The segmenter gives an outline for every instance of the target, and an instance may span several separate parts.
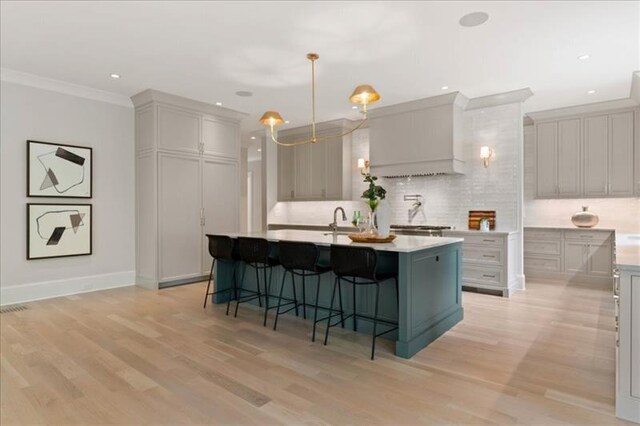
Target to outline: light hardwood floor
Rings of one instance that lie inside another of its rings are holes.
[[[370,338],[334,328],[328,346],[309,342],[310,324],[298,318],[282,317],[277,332],[262,327],[259,312],[243,304],[238,318],[224,316],[224,306],[211,305],[202,310],[204,283],[154,292],[136,288],[125,288],[30,303],[26,311],[1,315],[1,424],[257,424],[352,424],[375,425],[459,424],[623,424],[614,417],[615,336],[610,288],[574,284],[529,282],[527,291],[517,293],[510,299],[463,292],[465,320],[409,361],[393,356],[390,342],[381,338],[375,361],[369,361]]]

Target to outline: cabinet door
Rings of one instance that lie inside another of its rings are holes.
[[[290,201],[294,199],[295,189],[295,152],[293,147],[278,146],[278,201]]]
[[[314,144],[310,144],[310,198],[319,200],[326,198],[327,176],[327,172],[326,168],[327,164],[327,141],[323,141]]]
[[[158,146],[162,149],[181,151],[188,153],[198,153],[200,141],[200,116],[195,114],[177,109],[160,106],[158,108]]]
[[[631,395],[635,398],[640,398],[640,326],[636,326],[640,323],[640,275],[630,275],[630,309],[627,310],[629,318],[626,320],[629,325],[636,324],[631,327],[630,334],[630,353],[629,355],[631,371],[629,373],[631,377]]]
[[[590,243],[588,247],[589,259],[589,264],[588,273],[593,275],[607,277],[612,277],[613,273],[612,249],[610,244],[596,244]]]
[[[583,187],[585,196],[603,196],[607,194],[608,180],[608,116],[597,116],[595,117],[589,117],[584,119],[584,142],[583,146],[584,156],[584,160]]]
[[[557,162],[558,143],[557,138],[557,122],[541,123],[536,126],[536,167],[537,197],[555,197],[557,194],[557,171],[558,167]]]
[[[634,188],[634,152],[633,145],[634,127],[633,112],[626,112],[624,113],[609,115],[609,174],[608,179],[609,185],[608,189],[609,195],[616,196],[632,196]]]
[[[200,158],[159,153],[159,197],[158,201],[159,215],[159,264],[160,282],[164,282],[199,276],[201,272],[201,239],[202,231],[200,223],[201,194],[200,163]]]
[[[565,272],[572,273],[580,273],[582,274],[587,273],[588,267],[587,256],[586,252],[587,248],[587,244],[582,242],[565,241],[564,248],[564,264]]]
[[[303,199],[305,200],[310,198],[311,190],[310,170],[311,166],[310,162],[311,158],[311,144],[305,144],[293,147],[295,158],[295,182],[294,199]]]
[[[239,201],[238,168],[237,164],[204,159],[202,167],[202,205],[204,216],[204,231],[201,235],[203,243],[203,273],[208,274],[212,259],[208,252],[208,241],[205,234],[226,233],[239,232]]]
[[[326,156],[327,162],[326,166],[327,174],[327,178],[326,199],[331,200],[339,200],[343,199],[343,178],[350,179],[352,175],[348,174],[349,177],[342,177],[345,172],[343,153],[343,141],[341,136],[340,138],[328,140],[326,143],[327,152]],[[353,173],[351,168],[348,168],[349,172]]]
[[[216,118],[204,117],[202,120],[202,131],[203,153],[208,154],[229,157],[235,159],[239,157],[240,142],[239,129],[239,125]]]
[[[579,196],[581,192],[580,175],[580,140],[580,119],[558,121],[558,194],[561,196]]]

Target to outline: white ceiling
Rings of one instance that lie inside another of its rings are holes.
[[[535,93],[525,104],[527,112],[619,98],[629,97],[632,70],[640,69],[640,1],[571,2],[319,2],[5,2],[1,3],[0,59],[2,67],[128,95],[152,88],[212,103],[222,102],[224,106],[252,114],[244,123],[244,139],[247,143],[250,131],[261,129],[257,119],[265,109],[279,110],[292,127],[310,123],[310,69],[305,53],[318,52],[318,122],[342,117],[357,118],[346,98],[358,83],[372,84],[382,95],[381,106],[456,91],[475,97],[528,87]],[[479,27],[465,28],[457,23],[464,14],[480,10],[489,14],[489,20]],[[254,97],[242,98],[234,95],[239,89],[254,92]],[[119,81],[110,78],[111,72],[121,74]],[[591,55],[589,60],[576,59],[581,54]]]

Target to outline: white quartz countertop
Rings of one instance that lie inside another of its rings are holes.
[[[581,228],[574,226],[524,226],[524,229],[539,229],[543,230],[547,229],[556,230],[566,230],[591,231],[615,232],[615,229],[607,228],[600,228],[596,227],[588,228]]]
[[[450,230],[443,230],[443,234],[460,235],[508,235],[518,233],[518,231],[512,230],[494,230],[486,231],[463,229],[452,229]]]
[[[328,246],[333,244],[371,247],[378,251],[399,252],[408,253],[455,243],[464,242],[462,238],[429,237],[425,236],[403,235],[398,235],[395,240],[389,243],[355,243],[350,240],[347,235],[342,234],[333,235],[325,231],[317,231],[295,230],[288,229],[286,230],[275,230],[263,232],[239,233],[233,233],[223,234],[233,238],[244,237],[264,238],[270,241],[286,241],[311,242],[321,246]]]
[[[629,269],[640,270],[640,234],[624,233],[616,233],[616,266],[621,269]]]

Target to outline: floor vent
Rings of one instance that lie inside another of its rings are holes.
[[[15,312],[23,311],[28,309],[28,307],[23,305],[12,305],[10,306],[0,307],[0,314],[10,313]]]

